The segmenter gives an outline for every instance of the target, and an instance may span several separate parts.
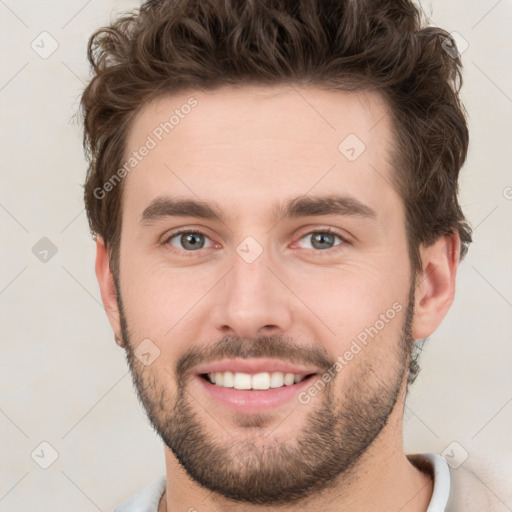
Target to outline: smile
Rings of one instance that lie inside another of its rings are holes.
[[[210,383],[220,387],[231,388],[239,390],[264,390],[272,388],[279,388],[285,386],[289,386],[300,382],[309,375],[289,373],[284,373],[279,371],[271,372],[260,372],[255,374],[251,374],[242,372],[236,372],[226,371],[224,372],[212,372],[207,374],[203,374],[202,377],[208,379]]]

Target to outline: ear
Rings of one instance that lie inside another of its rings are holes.
[[[96,255],[95,270],[101,293],[102,301],[114,334],[116,342],[119,346],[123,347],[123,343],[122,339],[119,310],[117,302],[117,296],[115,288],[114,279],[110,267],[108,251],[102,238],[97,235],[96,242]]]
[[[459,262],[460,250],[460,239],[458,233],[454,233],[439,238],[435,243],[427,247],[421,246],[420,253],[423,267],[423,271],[419,273],[416,280],[415,299],[415,309],[413,323],[413,338],[418,339],[424,339],[431,335],[439,326],[447,313],[453,302],[455,291],[455,280]]]

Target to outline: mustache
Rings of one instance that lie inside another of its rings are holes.
[[[214,344],[205,346],[194,345],[189,348],[179,359],[176,365],[176,377],[180,381],[197,366],[226,358],[239,358],[243,359],[258,358],[269,358],[316,367],[322,374],[335,364],[335,359],[331,358],[324,347],[312,344],[306,346],[297,344],[290,338],[274,335],[272,336],[263,336],[253,339],[242,338],[235,336],[226,336]]]

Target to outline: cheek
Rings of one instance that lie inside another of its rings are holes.
[[[216,279],[216,274],[212,267],[208,270],[199,266],[187,269],[171,268],[165,260],[160,260],[156,262],[132,260],[124,266],[121,276],[121,285],[124,308],[134,347],[146,338],[154,341],[166,355],[173,351],[168,341],[181,335],[184,329],[194,317],[196,310],[194,306],[202,300],[215,283]]]
[[[388,307],[375,307],[375,312],[362,314],[339,325],[336,337],[323,340],[324,345],[335,361],[333,372],[339,378],[337,382],[342,382],[341,387],[345,387],[347,382],[356,382],[361,380],[362,371],[366,374],[364,381],[369,385],[378,387],[394,375],[400,366],[404,356],[403,347],[403,328],[406,312],[406,304],[396,301]]]
[[[304,301],[313,314],[323,321],[341,339],[352,338],[365,328],[372,325],[388,312],[388,316],[395,320],[396,314],[405,309],[409,286],[407,276],[403,271],[398,272],[385,255],[375,255],[367,260],[347,260],[337,267],[311,268],[296,272],[293,268],[288,270],[287,277],[291,287]],[[299,274],[300,280],[293,276]]]

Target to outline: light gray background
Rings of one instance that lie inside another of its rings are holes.
[[[0,373],[0,511],[42,510],[109,511],[164,472],[163,450],[137,402],[122,350],[116,346],[101,303],[94,272],[94,248],[82,203],[82,187],[86,166],[82,150],[80,125],[73,119],[82,89],[89,76],[85,53],[88,36],[118,12],[138,7],[137,1],[119,0],[28,1],[0,0],[0,32],[2,39],[2,65],[0,71],[1,145],[0,212],[2,252],[0,271],[1,344]],[[470,45],[463,54],[465,83],[463,96],[469,115],[471,146],[461,185],[461,203],[475,230],[473,246],[460,268],[455,302],[443,325],[427,342],[421,361],[422,371],[410,394],[405,417],[405,448],[407,452],[436,452],[474,469],[481,481],[495,493],[496,511],[512,510],[512,428],[512,257],[512,183],[510,142],[512,107],[512,1],[437,1],[422,3],[435,24],[459,33]],[[49,237],[58,251],[44,263],[31,250],[42,237]],[[48,442],[59,456],[47,470],[37,465],[51,462],[52,450],[41,442]],[[46,59],[37,54],[50,51],[53,38],[59,47]]]

